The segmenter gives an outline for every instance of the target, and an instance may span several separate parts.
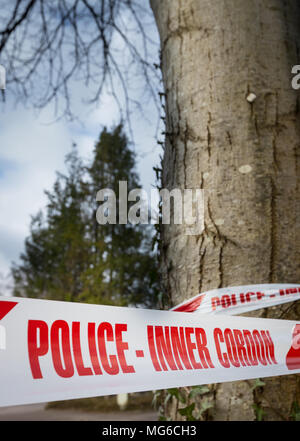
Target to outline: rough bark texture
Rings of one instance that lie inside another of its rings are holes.
[[[200,236],[187,236],[180,225],[164,225],[162,237],[162,268],[165,287],[174,304],[205,290],[221,287],[255,283],[282,282],[295,283],[300,281],[300,231],[299,150],[300,134],[299,93],[291,88],[291,66],[300,63],[300,3],[295,1],[275,0],[167,0],[150,0],[161,38],[162,69],[166,101],[166,133],[162,180],[163,188],[203,188],[205,192],[205,230]],[[226,383],[212,386],[211,399],[214,405],[209,417],[218,420],[252,420],[257,418],[253,404],[264,408],[264,419],[289,419],[292,403],[300,397],[299,375],[264,380],[267,386],[251,390],[252,382]],[[300,318],[300,309],[297,304],[284,315],[287,305],[254,312],[248,315],[269,317]],[[246,100],[250,92],[257,97],[252,104]]]

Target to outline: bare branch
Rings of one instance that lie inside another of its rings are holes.
[[[123,108],[130,127],[130,116],[133,108],[140,107],[141,98],[136,96],[138,88],[142,89],[144,98],[147,92],[158,110],[159,108],[157,89],[160,77],[154,66],[158,53],[158,45],[147,31],[147,24],[143,19],[152,17],[151,11],[146,9],[142,0],[27,0],[16,0],[11,2],[0,0],[0,61],[7,69],[7,89],[16,96],[17,100],[29,101],[39,109],[52,102],[63,116],[74,117],[72,95],[76,82],[80,81],[82,88],[88,88],[90,97],[85,97],[89,103],[98,103],[104,93],[108,93],[113,96],[121,114]],[[154,19],[148,28],[154,33]],[[134,88],[129,84],[134,76]]]

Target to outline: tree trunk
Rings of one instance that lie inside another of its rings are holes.
[[[300,63],[300,2],[281,0],[215,0],[150,0],[160,34],[163,80],[166,99],[166,134],[161,187],[168,188],[204,188],[205,206],[205,228],[202,235],[188,237],[180,225],[163,225],[162,238],[162,268],[165,287],[174,305],[204,290],[221,287],[259,283],[300,283],[300,236],[299,145],[300,135],[299,94],[291,86],[291,66]],[[250,420],[263,418],[267,420],[290,419],[292,404],[300,397],[299,376],[291,375],[263,380],[267,385],[253,389],[253,382],[237,382],[211,385],[210,401],[214,404],[207,417],[216,420]],[[287,305],[254,312],[250,315],[278,318],[299,319],[300,307],[295,302],[286,314]]]

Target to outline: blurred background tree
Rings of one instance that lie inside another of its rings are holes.
[[[21,264],[13,264],[12,270],[14,281],[14,295],[60,300],[119,305],[126,305],[152,307],[156,305],[159,289],[158,272],[156,256],[152,248],[152,227],[148,225],[116,224],[100,225],[96,219],[96,212],[99,204],[96,200],[96,194],[100,189],[109,188],[117,194],[117,217],[118,215],[118,189],[119,181],[127,181],[128,192],[139,187],[139,178],[135,169],[135,158],[121,124],[109,131],[105,128],[101,133],[94,149],[91,163],[87,165],[79,158],[75,144],[66,158],[66,174],[58,173],[52,191],[46,191],[48,201],[46,213],[40,212],[32,217],[30,233],[25,242],[25,249],[21,256]]]

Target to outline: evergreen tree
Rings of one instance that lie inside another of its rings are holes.
[[[46,191],[48,202],[45,216],[41,211],[32,218],[29,237],[25,241],[25,251],[21,255],[21,265],[13,264],[12,272],[15,284],[14,289],[14,295],[75,301],[82,288],[81,275],[89,265],[89,244],[86,239],[87,221],[87,216],[84,205],[86,194],[83,178],[84,168],[77,154],[76,148],[74,145],[72,151],[66,158],[67,174],[57,173],[57,178],[54,184],[52,192]]]
[[[119,224],[120,223],[100,225],[96,220],[96,214],[99,204],[96,200],[96,195],[99,190],[106,188],[113,190],[116,196],[116,216],[117,222],[119,217],[119,181],[127,181],[127,191],[140,187],[139,179],[135,169],[136,162],[134,153],[129,147],[127,138],[120,123],[110,133],[105,128],[100,135],[99,139],[95,146],[93,160],[91,166],[87,169],[89,177],[89,197],[92,216],[90,235],[93,244],[92,263],[89,269],[85,274],[84,287],[82,298],[92,302],[110,303],[122,305],[134,304],[153,305],[157,299],[158,289],[158,283],[156,259],[151,250],[151,232],[149,226],[145,225]]]
[[[86,167],[78,156],[75,146],[66,158],[67,174],[58,173],[52,191],[46,191],[48,202],[45,215],[42,211],[32,218],[29,237],[25,240],[25,249],[21,256],[21,264],[13,264],[12,271],[14,282],[14,295],[105,304],[155,306],[158,294],[158,279],[157,262],[151,247],[151,229],[148,225],[114,224],[100,225],[96,219],[96,212],[99,204],[96,200],[96,194],[100,189],[107,188],[114,190],[117,197],[119,181],[127,181],[128,191],[139,186],[139,180],[135,168],[135,156],[129,146],[121,124],[109,132],[104,128],[95,146],[91,163]]]

